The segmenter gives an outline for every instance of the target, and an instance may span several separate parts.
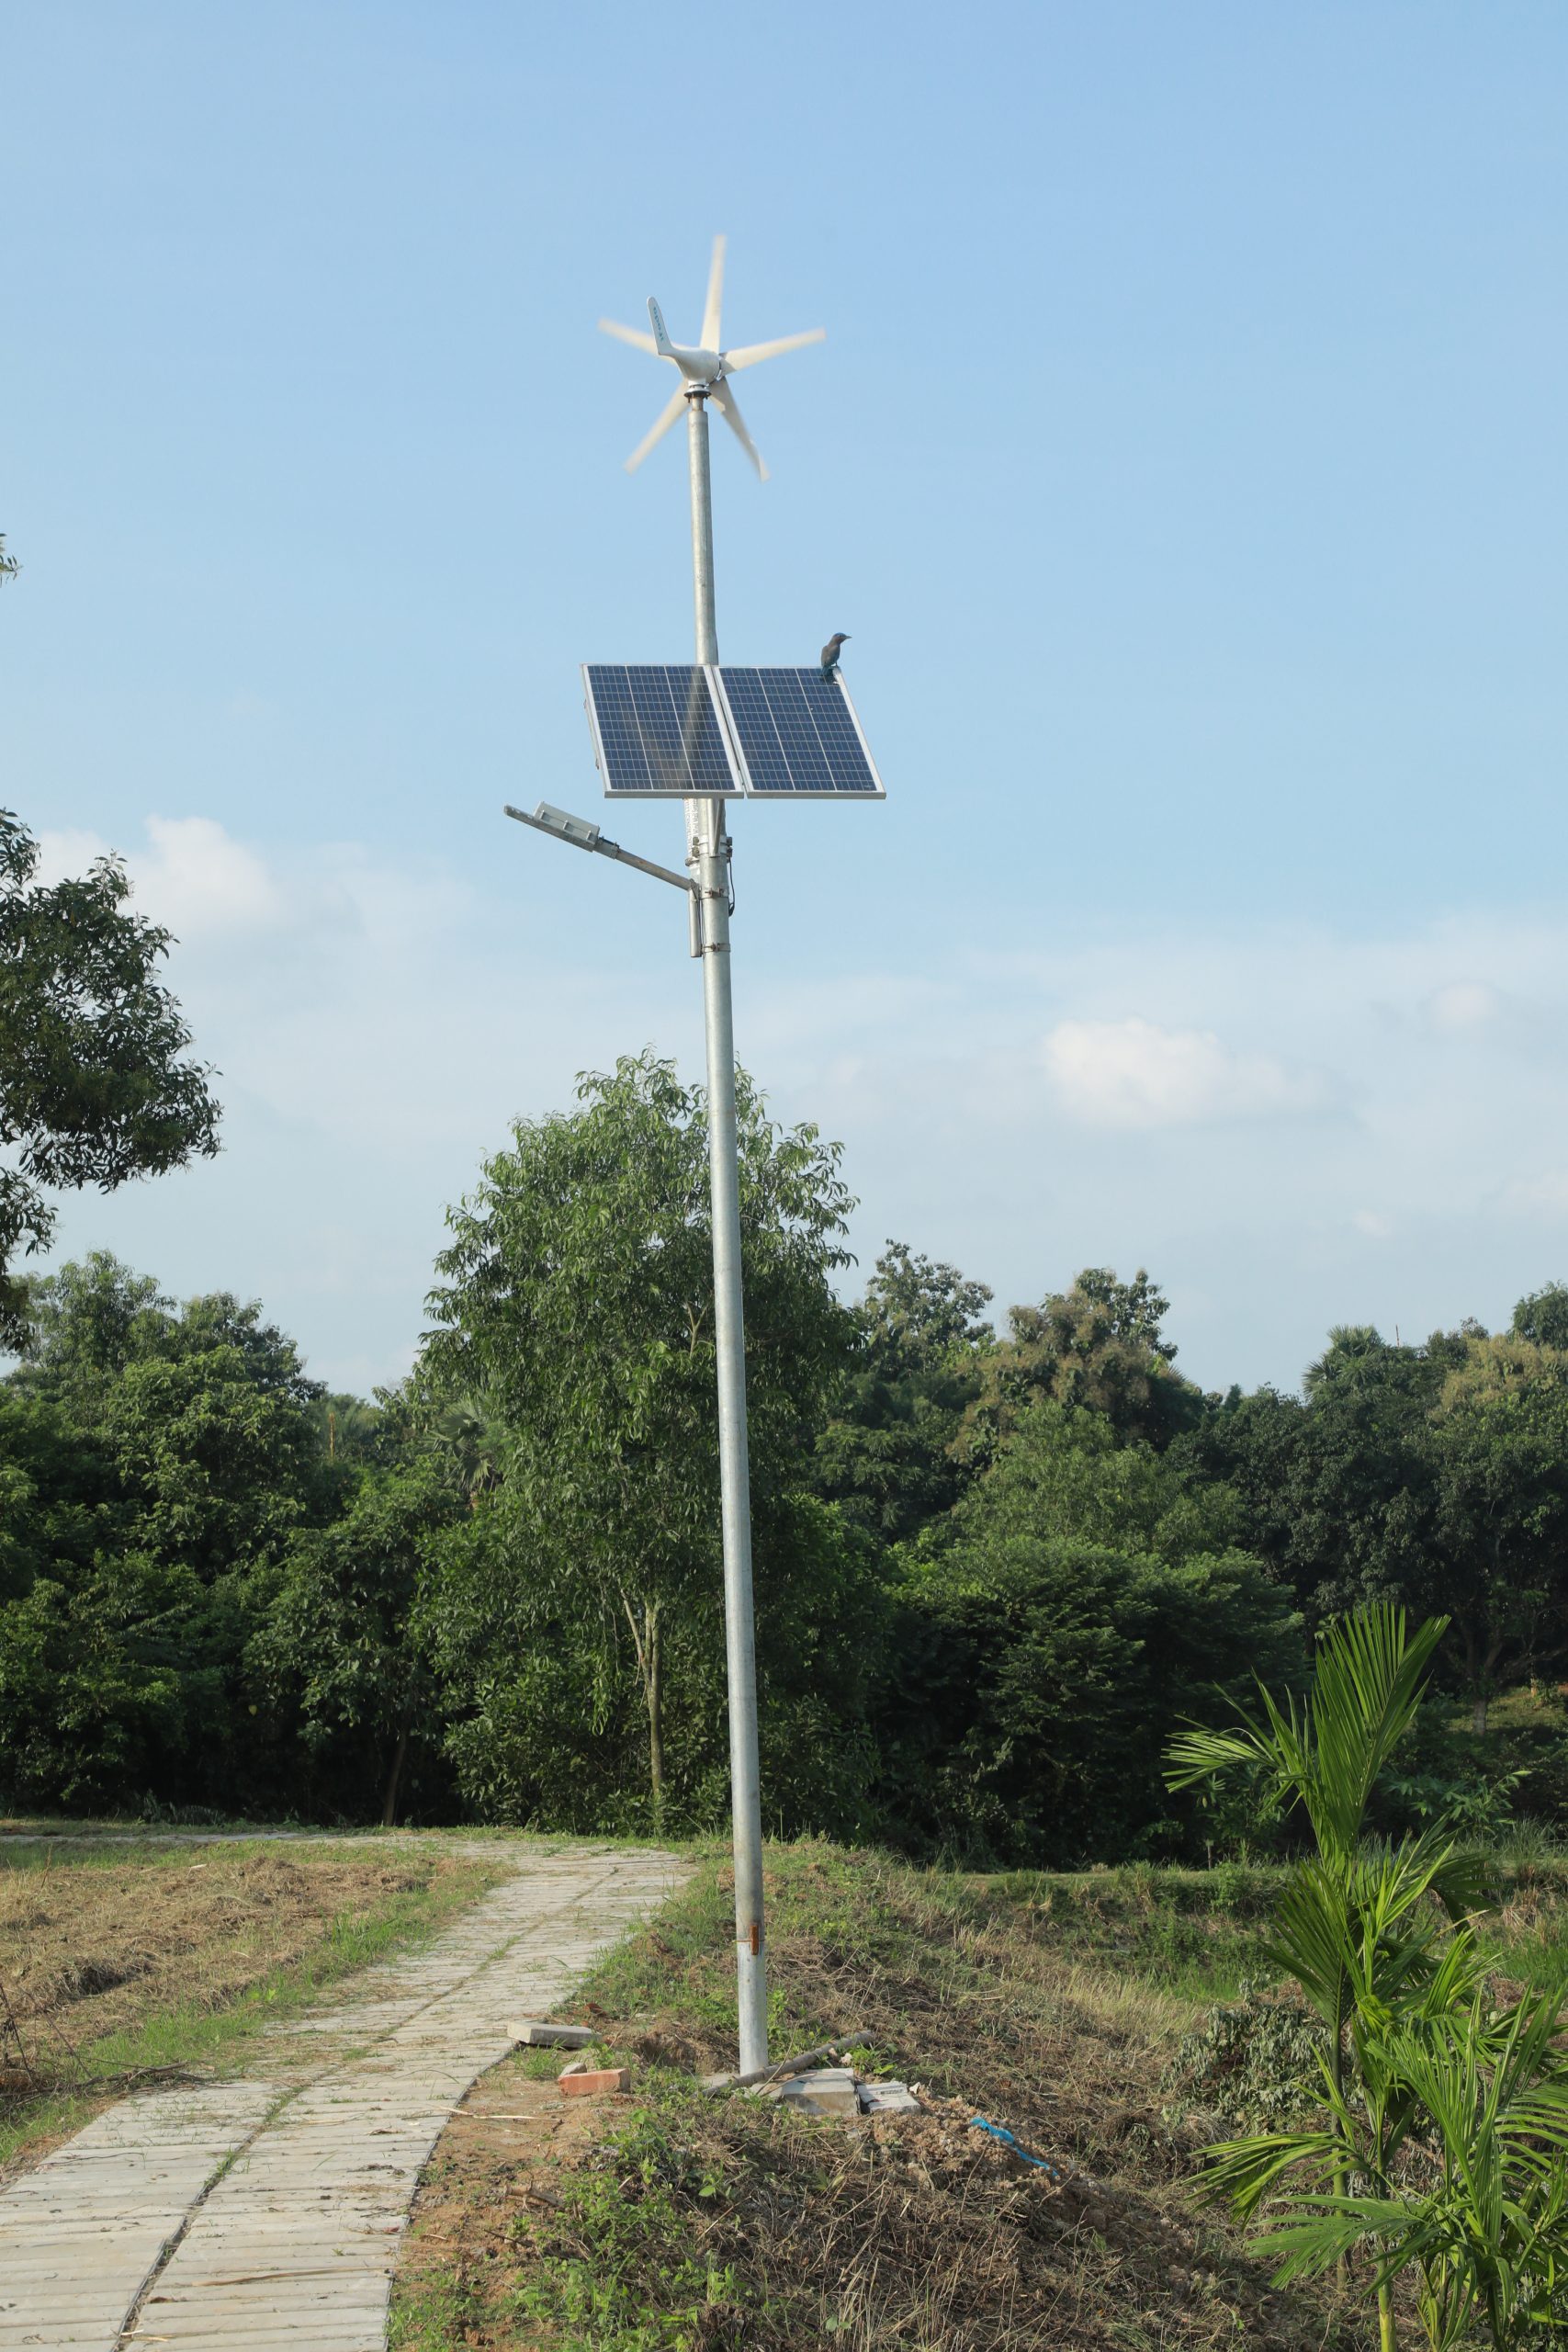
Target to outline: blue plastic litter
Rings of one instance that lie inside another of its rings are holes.
[[[1010,2131],[982,2117],[976,2116],[970,2119],[970,2128],[981,2130],[1003,2144],[1022,2162],[1043,2170],[1055,2179],[1065,2180],[1068,2176],[1057,2167],[1022,2147]]]

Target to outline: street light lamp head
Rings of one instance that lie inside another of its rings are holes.
[[[601,829],[588,820],[574,816],[547,802],[541,801],[535,813],[535,823],[577,846],[592,851],[600,840]]]

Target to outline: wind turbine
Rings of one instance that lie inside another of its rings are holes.
[[[702,794],[683,798],[687,854],[684,876],[606,841],[598,826],[542,801],[533,815],[508,806],[506,815],[585,851],[620,861],[681,891],[687,900],[691,950],[703,970],[725,1634],[733,1833],[739,2079],[756,2080],[768,2065],[768,2020],[745,1351],[730,938],[732,844],[726,825],[727,797]],[[761,361],[825,338],[822,328],[728,351],[722,346],[720,320],[725,250],[722,234],[714,243],[700,343],[685,347],[671,341],[657,300],[649,300],[651,334],[602,319],[603,331],[677,368],[681,386],[626,465],[634,471],[685,410],[691,497],[695,664],[689,669],[685,705],[673,731],[655,729],[666,750],[656,791],[677,789],[695,772],[687,749],[718,716],[714,697],[723,692],[716,620],[708,405],[716,404],[762,478],[767,475],[729,390],[728,378]],[[810,675],[812,694],[838,708],[841,688],[814,663],[808,672],[750,674]],[[594,688],[584,667],[591,710]]]
[[[652,334],[605,319],[599,321],[601,331],[677,367],[683,382],[625,465],[628,472],[634,471],[681,416],[689,388],[701,388],[714,401],[763,481],[769,471],[750,437],[727,379],[761,361],[826,339],[821,328],[727,351],[721,345],[721,313],[726,240],[722,233],[715,238],[699,345],[688,347],[676,345],[670,337],[659,302],[650,296],[648,305]]]

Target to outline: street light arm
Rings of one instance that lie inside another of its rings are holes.
[[[597,829],[580,820],[570,819],[542,802],[538,812],[531,815],[504,803],[503,811],[508,817],[584,851],[598,854],[633,867],[677,888],[690,897],[698,888],[692,879],[627,850],[603,836]]]

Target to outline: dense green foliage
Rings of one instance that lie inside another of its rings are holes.
[[[704,1100],[648,1056],[585,1082],[570,1113],[519,1125],[454,1212],[414,1374],[370,1400],[326,1395],[259,1306],[222,1295],[181,1305],[101,1252],[28,1287],[27,1352],[0,1387],[0,1797],[14,1805],[521,1821],[578,1828],[717,1826],[728,1804]],[[1382,1597],[1452,1617],[1436,1682],[1376,1793],[1380,1826],[1411,1831],[1456,1808],[1478,1833],[1568,1808],[1568,1746],[1555,1689],[1568,1630],[1568,1291],[1548,1284],[1495,1336],[1474,1325],[1408,1347],[1359,1328],[1336,1331],[1300,1395],[1204,1396],[1179,1374],[1156,1283],[1094,1268],[992,1329],[985,1288],[902,1244],[888,1244],[852,1307],[840,1299],[847,1207],[836,1150],[808,1128],[782,1132],[743,1082],[740,1118],[761,1737],[769,1823],[1026,1868],[1279,1849],[1295,1833],[1243,1790],[1171,1794],[1158,1767],[1168,1738],[1253,1687],[1301,1683],[1313,1634],[1342,1611]]]

